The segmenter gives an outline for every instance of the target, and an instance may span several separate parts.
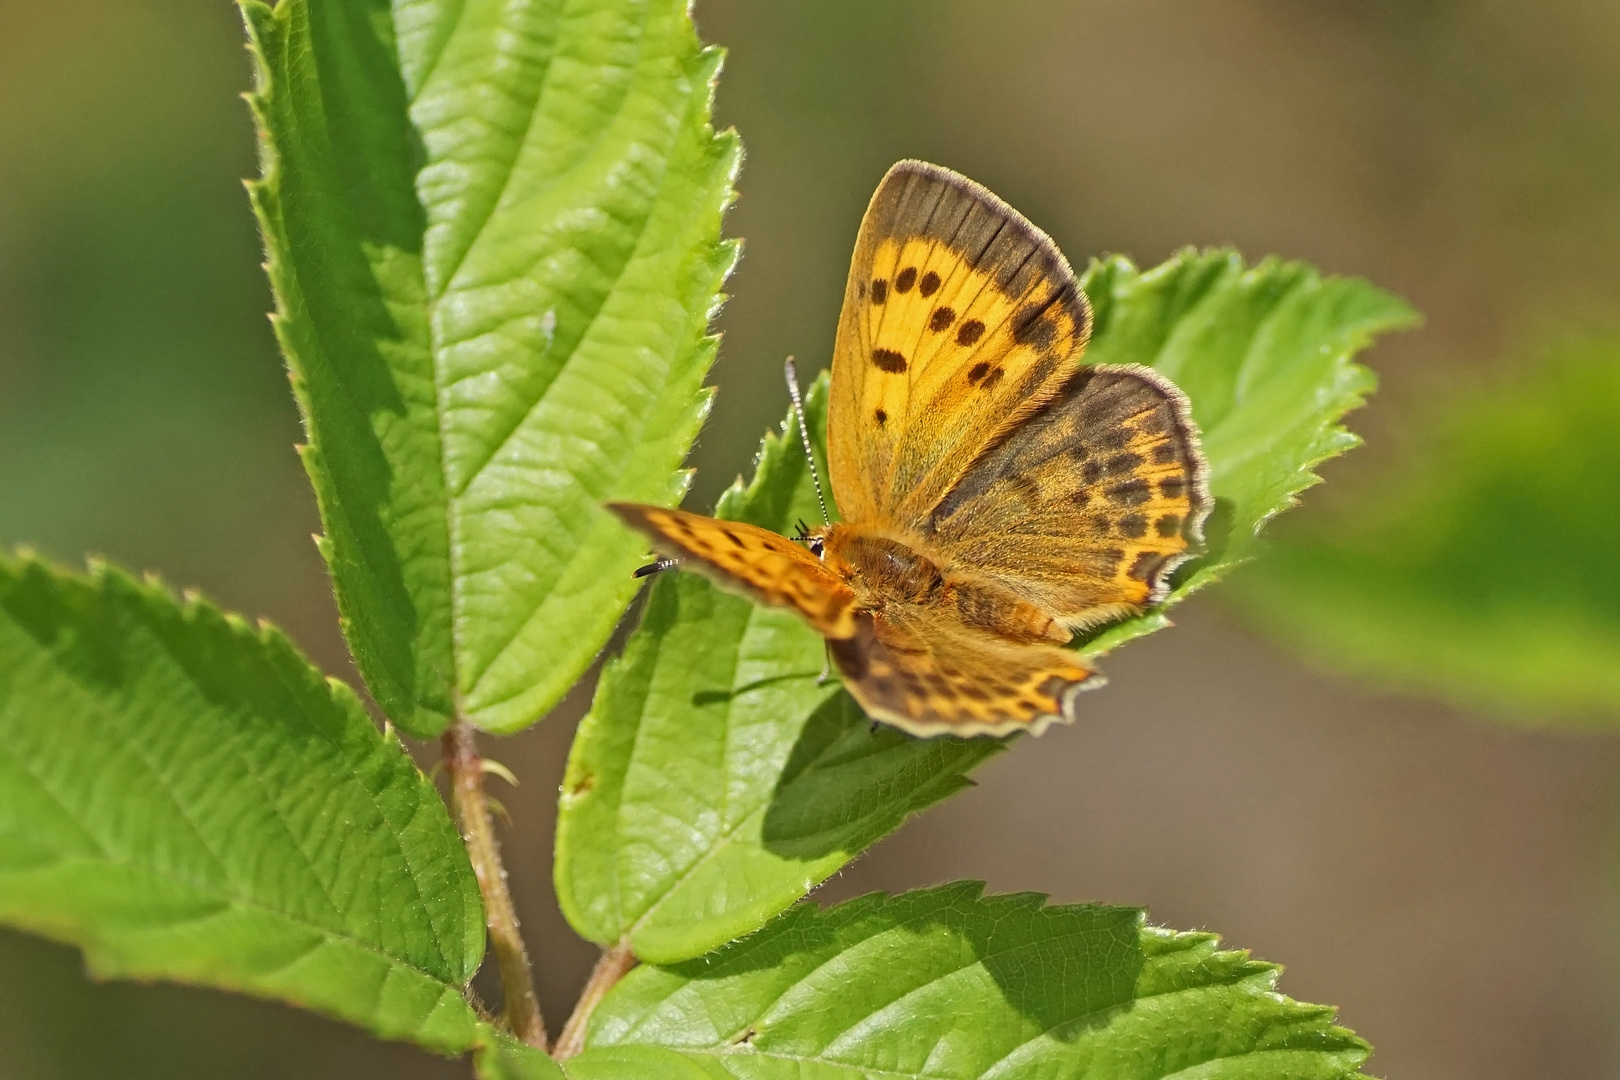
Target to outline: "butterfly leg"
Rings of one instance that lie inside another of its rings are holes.
[[[824,666],[817,678],[817,687],[826,685],[832,677],[833,662],[830,644],[824,638]]]

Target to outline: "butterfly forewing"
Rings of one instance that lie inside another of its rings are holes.
[[[986,189],[952,172],[920,162],[902,162],[891,169],[876,192],[861,226],[835,347],[829,421],[829,460],[834,491],[845,519],[910,522],[935,505],[982,449],[1051,397],[1062,384],[1090,331],[1090,309],[1067,263],[1047,236]]]
[[[767,604],[795,609],[816,631],[830,638],[847,637],[854,632],[853,595],[850,589],[831,574],[820,561],[794,541],[752,525],[641,504],[615,503],[608,505],[621,519],[647,536],[660,553],[682,561],[682,566],[699,572],[721,586]]]
[[[984,454],[930,513],[923,531],[952,567],[990,578],[1073,628],[1090,625],[1161,600],[1173,569],[1196,552],[1210,504],[1205,482],[1205,467],[1185,396],[1167,380],[1146,368],[1099,366],[1079,369],[1052,400]]]

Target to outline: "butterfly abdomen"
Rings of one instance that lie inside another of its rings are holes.
[[[984,581],[969,579],[953,579],[946,581],[941,600],[954,609],[959,620],[965,625],[1009,640],[1029,642],[1047,640],[1062,644],[1070,641],[1072,634],[1046,611],[998,586]]]

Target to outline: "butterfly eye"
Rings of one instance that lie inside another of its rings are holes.
[[[808,546],[812,555],[819,559],[822,558],[824,549],[824,540],[821,536],[808,537]]]

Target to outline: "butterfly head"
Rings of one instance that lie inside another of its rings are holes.
[[[801,519],[797,522],[794,540],[805,545],[812,555],[819,559],[823,558],[825,550],[825,537],[823,533],[811,533],[809,525]]]

